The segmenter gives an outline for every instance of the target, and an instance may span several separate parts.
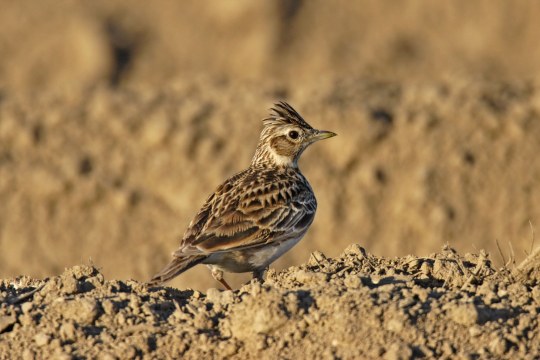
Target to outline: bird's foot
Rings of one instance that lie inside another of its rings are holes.
[[[213,278],[219,282],[228,290],[232,290],[232,289],[223,277],[223,271],[221,271],[213,267],[211,267],[211,273]]]
[[[264,281],[264,277],[269,267],[265,267],[265,268],[260,269],[252,272],[253,278],[251,279],[256,279],[261,281],[262,282]]]
[[[250,284],[257,283],[261,285],[264,283],[264,277],[268,268],[267,266],[266,268],[260,269],[252,272],[252,279],[245,284],[246,285]]]

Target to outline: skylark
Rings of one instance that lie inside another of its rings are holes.
[[[231,289],[223,277],[223,271],[237,273],[252,272],[254,278],[261,279],[270,264],[295,245],[305,234],[314,219],[317,204],[312,188],[298,168],[299,157],[308,146],[317,141],[335,136],[333,132],[314,129],[287,103],[279,102],[272,108],[270,117],[263,120],[264,125],[256,151],[250,166],[245,170],[231,177],[218,187],[214,193],[210,195],[187,229],[181,241],[179,249],[174,252],[172,261],[149,281],[149,285],[157,285],[169,280],[198,264],[207,264],[211,270],[212,276],[226,288]]]

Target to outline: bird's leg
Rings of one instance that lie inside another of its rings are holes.
[[[255,271],[252,272],[253,278],[251,279],[255,279],[258,280],[262,283],[264,280],[264,276],[269,267],[264,267],[266,268],[259,269]]]
[[[212,277],[219,282],[228,290],[232,290],[232,289],[224,279],[223,276],[223,271],[221,271],[216,268],[212,267],[211,270]]]

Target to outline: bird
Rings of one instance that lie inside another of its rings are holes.
[[[227,179],[210,195],[189,225],[182,238],[178,249],[172,253],[172,260],[146,284],[150,286],[159,286],[198,264],[207,264],[214,279],[221,283],[227,290],[232,290],[224,278],[223,272],[242,273],[251,272],[254,279],[263,280],[264,275],[270,264],[290,249],[302,239],[313,221],[317,207],[317,202],[311,186],[298,167],[299,158],[307,147],[320,140],[336,136],[334,132],[316,129],[309,125],[293,107],[284,101],[279,101],[270,110],[270,116],[263,120],[263,126],[254,156],[249,167]]]

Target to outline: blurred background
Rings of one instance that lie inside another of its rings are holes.
[[[486,249],[500,265],[497,240],[506,256],[521,260],[532,245],[532,226],[540,225],[540,118],[540,3],[531,1],[454,1],[450,2],[340,1],[157,1],[1,0],[0,21],[0,277],[53,275],[74,264],[93,262],[110,278],[146,280],[167,263],[194,214],[219,183],[248,165],[257,142],[262,120],[275,100],[288,100],[314,127],[335,131],[340,136],[313,146],[303,156],[301,167],[314,189],[320,204],[315,223],[302,242],[273,265],[276,269],[305,262],[314,249],[335,257],[350,243],[358,243],[378,256],[427,255],[447,243],[465,253]],[[179,277],[170,285],[203,289],[217,286],[203,265]],[[236,285],[246,278],[231,275]]]

